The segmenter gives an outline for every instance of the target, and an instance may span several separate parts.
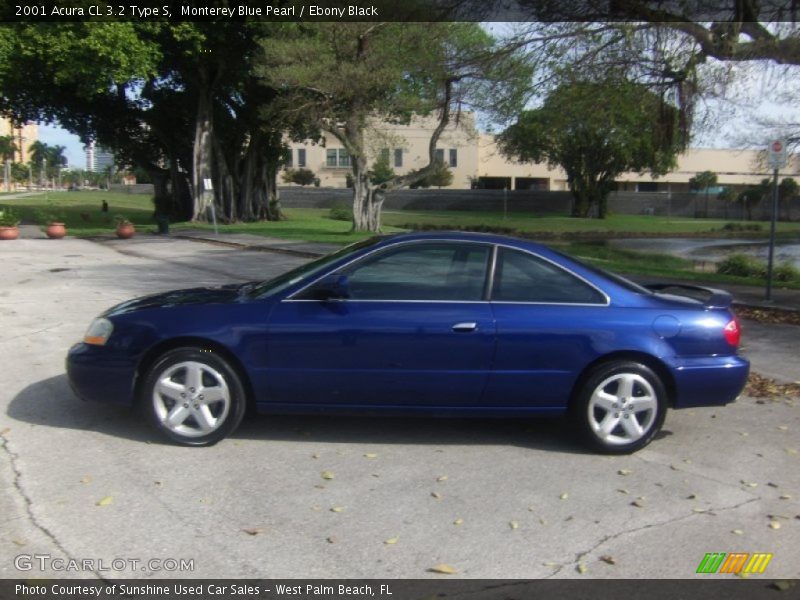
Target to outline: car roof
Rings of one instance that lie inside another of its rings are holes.
[[[390,234],[383,236],[387,242],[435,240],[467,241],[494,244],[503,244],[524,247],[529,249],[546,251],[550,250],[547,246],[528,239],[505,235],[490,233],[450,230],[436,230],[434,231],[421,231],[404,233]]]

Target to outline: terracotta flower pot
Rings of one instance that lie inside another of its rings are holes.
[[[52,222],[47,224],[45,232],[48,238],[53,239],[62,239],[66,234],[66,228],[64,223],[60,222]]]
[[[116,234],[120,239],[128,239],[134,236],[135,232],[135,226],[131,223],[122,223],[117,225]]]
[[[16,226],[11,227],[7,226],[0,226],[0,240],[16,240],[19,236],[19,228]]]

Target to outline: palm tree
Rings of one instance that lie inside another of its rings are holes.
[[[0,156],[3,160],[5,166],[4,171],[4,182],[6,191],[10,191],[11,181],[10,171],[11,167],[10,166],[17,148],[16,147],[13,136],[0,136]]]
[[[38,173],[39,187],[43,186],[44,177],[50,150],[48,145],[37,140],[30,145],[29,150],[29,163],[34,171],[35,169]]]

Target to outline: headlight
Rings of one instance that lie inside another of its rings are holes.
[[[113,331],[113,325],[108,319],[102,318],[96,318],[89,327],[83,339],[84,343],[95,345],[105,345]]]

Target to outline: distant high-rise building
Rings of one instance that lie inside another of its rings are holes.
[[[86,154],[86,170],[92,172],[101,172],[105,171],[107,167],[114,165],[114,155],[110,150],[98,145],[93,141],[83,148]]]
[[[0,118],[0,136],[12,136],[16,147],[15,154],[12,162],[27,163],[29,159],[29,148],[31,144],[38,140],[38,125],[35,123],[27,123],[19,127],[14,126],[12,122],[5,118]]]

